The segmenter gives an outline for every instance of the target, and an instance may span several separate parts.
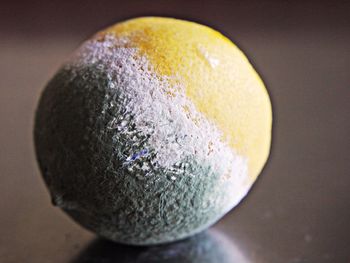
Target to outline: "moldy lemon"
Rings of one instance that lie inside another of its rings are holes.
[[[263,83],[242,52],[228,39],[213,29],[195,23],[168,18],[144,17],[119,23],[100,32],[82,44],[49,82],[40,99],[36,115],[34,136],[38,162],[54,204],[60,207],[78,223],[104,237],[122,243],[144,245],[168,242],[188,237],[210,226],[241,201],[257,177],[267,159],[270,147],[272,114],[270,100]]]

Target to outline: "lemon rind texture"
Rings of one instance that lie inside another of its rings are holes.
[[[181,239],[199,232],[213,224],[239,203],[247,193],[266,160],[270,141],[271,117],[268,96],[261,81],[246,59],[237,48],[234,52],[234,61],[243,66],[245,74],[252,74],[251,78],[243,77],[235,85],[245,81],[252,84],[250,94],[260,110],[260,130],[246,136],[242,133],[257,126],[232,128],[236,123],[231,121],[228,126],[222,127],[222,121],[228,118],[226,113],[220,116],[220,103],[226,103],[221,94],[218,100],[208,99],[208,110],[203,110],[203,102],[215,93],[205,93],[195,98],[199,90],[184,72],[185,68],[171,68],[167,71],[150,55],[151,51],[144,47],[140,38],[143,34],[134,23],[140,23],[139,28],[147,27],[150,34],[154,34],[152,26],[158,23],[169,22],[177,24],[177,20],[147,18],[133,21],[123,29],[112,28],[102,32],[84,43],[48,84],[40,100],[36,116],[34,136],[38,161],[45,181],[50,191],[53,202],[80,224],[102,236],[118,242],[137,245],[157,244]],[[213,51],[209,40],[195,46],[196,56],[200,56],[201,65],[190,72],[197,74],[193,79],[198,80],[204,74],[226,73],[220,68],[227,63]],[[236,85],[227,96],[230,104],[236,94],[240,100],[246,98]],[[249,103],[239,102],[240,106],[234,105],[231,118],[243,118],[234,114],[247,108]],[[252,155],[251,144],[244,144],[249,139],[258,140],[258,151]],[[198,81],[204,91],[212,88],[213,83],[211,77],[206,85]],[[223,85],[222,93],[230,92],[231,77]],[[255,110],[238,123],[254,122],[256,117],[250,119]],[[227,39],[210,29],[211,34],[227,44]],[[196,25],[188,22],[179,22],[183,32],[183,26]],[[207,27],[199,26],[204,29],[204,34],[208,33]],[[180,51],[187,46],[175,47]],[[265,156],[255,157],[265,151]],[[161,63],[170,63],[166,59]],[[227,134],[228,129],[232,129],[231,133]]]

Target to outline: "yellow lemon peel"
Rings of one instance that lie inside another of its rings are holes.
[[[113,34],[119,37],[125,37],[130,41],[125,45],[130,45],[139,49],[141,53],[147,57],[159,76],[166,76],[171,78],[174,82],[178,81],[185,86],[186,95],[194,104],[198,110],[218,127],[222,132],[223,136],[222,140],[227,142],[229,146],[236,150],[239,154],[248,158],[248,162],[250,181],[254,181],[260,172],[267,159],[270,150],[272,113],[271,105],[267,91],[262,81],[243,53],[227,38],[220,33],[208,27],[191,22],[169,18],[151,17],[134,19],[117,24],[99,33],[96,37],[102,37],[107,34]]]

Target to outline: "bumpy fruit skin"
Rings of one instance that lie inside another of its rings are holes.
[[[163,243],[185,238],[209,227],[240,202],[246,194],[260,172],[268,156],[271,137],[271,105],[264,85],[242,52],[221,34],[207,27],[190,22],[167,18],[137,18],[118,24],[98,33],[83,44],[63,66],[48,84],[40,99],[36,115],[34,137],[38,162],[54,204],[60,207],[78,223],[104,237],[121,243],[143,245]]]

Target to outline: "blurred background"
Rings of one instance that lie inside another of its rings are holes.
[[[151,0],[145,1],[57,1],[30,1],[2,0],[0,4],[0,262],[8,263],[27,262],[71,262],[202,262],[214,263],[229,262],[294,263],[319,262],[350,263],[350,258],[350,121],[350,5],[348,1],[183,1]],[[112,244],[98,239],[74,223],[58,209],[53,207],[38,170],[33,151],[32,130],[35,107],[40,92],[64,59],[84,40],[100,29],[127,18],[145,15],[168,16],[196,21],[217,29],[233,40],[247,55],[267,85],[273,104],[274,113],[273,144],[269,161],[250,194],[237,208],[226,216],[208,232],[189,240],[170,245],[143,249]]]

